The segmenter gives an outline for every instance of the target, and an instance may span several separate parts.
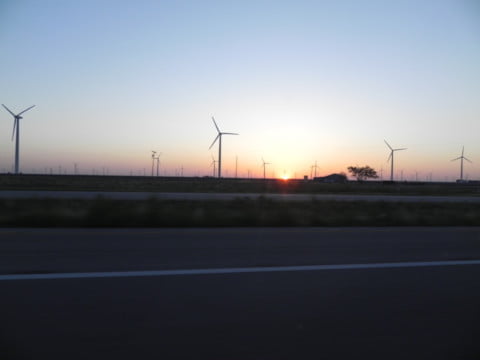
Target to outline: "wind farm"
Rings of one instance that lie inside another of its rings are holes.
[[[238,155],[230,156],[230,175],[222,173],[222,159],[225,155],[222,148],[224,135],[239,135],[238,133],[221,131],[213,115],[211,119],[217,134],[207,150],[211,150],[216,143],[218,147],[217,160],[211,155],[212,161],[208,168],[213,170],[211,175],[217,179],[234,178],[256,178],[267,179],[267,165],[272,165],[271,161],[267,163],[262,156],[261,172],[255,174],[250,172],[251,165],[247,163],[242,177],[242,169],[238,169]],[[460,176],[457,180],[453,175],[449,181],[447,177],[434,181],[431,171],[421,171],[427,174],[425,180],[418,178],[419,171],[415,168],[407,175],[403,169],[395,176],[395,165],[398,166],[396,152],[407,150],[407,147],[394,148],[384,139],[385,144],[389,150],[389,155],[387,160],[390,164],[390,182],[435,182],[439,183],[446,182],[465,182],[464,169],[464,161],[473,162],[464,155],[464,145],[461,155],[451,161],[460,161]],[[12,173],[16,175],[21,174],[55,174],[51,166],[43,168],[44,172],[32,171],[20,171],[20,122],[24,113],[36,106],[31,106],[16,114],[3,104],[4,109],[13,116],[14,120],[12,137],[15,141],[15,153]],[[321,179],[334,173],[344,174],[346,169],[339,169],[335,172],[322,172],[318,178],[317,173],[320,167],[316,159],[313,165],[287,172],[282,164],[283,171],[280,171],[282,180],[310,180]],[[150,153],[151,163],[151,176],[162,177],[162,178],[184,176],[185,169],[183,165],[177,166],[169,175],[166,166],[161,175],[160,168],[160,156],[163,154],[153,149]],[[67,166],[58,165],[57,175],[110,175],[110,169],[104,164],[100,170],[81,174],[76,164],[72,173],[68,173]],[[199,178],[208,177],[211,170],[197,171],[194,174],[190,173],[187,177]],[[142,170],[130,171],[130,176],[146,176],[146,167]],[[476,182],[475,177],[467,176],[470,182]],[[3,174],[9,174],[5,166]],[[380,179],[371,181],[385,181],[381,176]],[[322,151],[329,151],[325,147]],[[417,149],[415,156],[419,154]],[[123,176],[121,173],[116,175]],[[176,150],[180,152],[181,148]]]
[[[424,359],[478,359],[480,353],[479,302],[480,242],[480,42],[478,1],[462,0],[223,1],[72,1],[0,0],[0,80],[0,251],[1,359],[147,358],[152,359]]]
[[[291,179],[315,178],[343,172],[350,166],[367,165],[381,172],[380,180],[446,182],[480,179],[480,168],[476,159],[480,154],[480,146],[474,135],[480,132],[478,94],[480,90],[478,35],[476,9],[447,1],[440,7],[394,3],[377,8],[373,4],[361,8],[352,0],[345,5],[306,1],[277,4],[276,16],[271,17],[271,7],[261,3],[253,13],[250,4],[240,4],[233,10],[226,4],[202,8],[190,1],[183,7],[168,3],[141,4],[133,9],[127,4],[111,9],[103,3],[99,12],[92,4],[39,8],[30,0],[24,3],[12,3],[2,22],[5,47],[11,55],[0,59],[1,79],[7,91],[3,92],[1,102],[5,105],[0,116],[0,174],[72,174],[72,162],[82,163],[77,175],[152,176],[156,176],[157,159],[152,161],[151,150],[163,150],[158,176],[211,176],[210,151],[214,151],[216,178],[263,178],[263,170],[258,164],[259,155],[268,153],[269,174]],[[449,160],[463,143],[473,164],[463,158],[463,175],[459,177],[460,158],[453,167]],[[391,145],[388,167],[385,163],[383,138]],[[350,26],[343,26],[346,16],[352,16]],[[14,118],[14,143],[9,142]],[[391,38],[398,40],[393,50]]]
[[[35,9],[29,2],[11,5],[12,16],[5,17],[5,43],[12,49],[10,57],[0,59],[3,80],[10,92],[1,94],[4,110],[0,116],[0,175],[4,189],[45,189],[70,190],[161,191],[338,193],[405,193],[446,194],[472,190],[480,179],[480,148],[475,134],[480,133],[478,93],[480,81],[477,30],[472,25],[472,12],[448,3],[445,8],[422,5],[410,12],[395,2],[373,12],[369,6],[327,4],[301,1],[297,4],[277,4],[276,17],[271,17],[271,9],[262,3],[253,14],[250,5],[241,3],[234,11],[225,4],[205,8],[189,3],[183,8],[163,3],[130,7],[123,4],[113,11],[118,17],[97,10],[88,4],[77,3],[68,8]],[[380,177],[354,177],[346,172],[350,167],[369,168]],[[24,57],[22,44],[44,44],[42,51]],[[27,126],[23,126],[23,116],[34,107],[38,105]],[[19,27],[25,13],[36,21]],[[342,26],[346,14],[352,14],[351,26]],[[461,155],[451,160],[452,153],[462,145]],[[439,61],[434,67],[428,65],[433,57]],[[126,27],[123,19],[130,19],[133,27]],[[391,38],[399,40],[393,52]],[[12,118],[14,147],[10,141]],[[244,17],[252,21],[246,27]],[[385,163],[385,145],[389,154]],[[456,24],[446,29],[444,23]]]

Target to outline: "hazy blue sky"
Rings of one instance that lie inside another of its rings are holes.
[[[460,164],[451,162],[465,145],[465,154],[474,164],[465,164],[465,173],[471,179],[480,177],[480,4],[477,0],[373,1],[280,1],[196,1],[0,0],[0,102],[17,112],[35,103],[21,123],[21,171],[26,172],[65,169],[71,173],[75,161],[83,174],[108,168],[110,174],[151,172],[150,150],[162,151],[161,172],[173,175],[183,166],[185,175],[211,175],[211,155],[217,156],[217,147],[207,150],[217,133],[210,118],[214,115],[221,129],[241,134],[224,138],[223,157],[224,175],[233,175],[237,155],[239,176],[262,175],[261,158],[272,163],[266,172],[270,176],[310,174],[310,166],[317,160],[320,174],[343,171],[350,165],[370,165],[387,176],[389,169],[385,139],[395,147],[408,147],[407,151],[396,153],[396,176],[413,180],[416,171],[423,180],[430,172],[438,180],[458,178]],[[14,159],[14,144],[11,140],[13,118],[0,108],[0,171],[11,170]]]

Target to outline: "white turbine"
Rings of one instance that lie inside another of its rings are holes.
[[[464,159],[471,163],[472,161],[465,157],[464,154],[464,145],[462,148],[462,152],[461,156],[456,158],[450,161],[452,161],[461,160],[460,173],[460,180],[463,180],[463,161]]]
[[[405,150],[408,148],[400,148],[394,149],[390,146],[386,140],[384,140],[384,141],[391,151],[389,156],[387,162],[391,160],[391,175],[390,180],[393,181],[394,161],[394,152],[397,151]]]
[[[15,155],[15,174],[19,174],[19,134],[20,120],[24,117],[20,116],[27,111],[35,107],[35,105],[31,106],[28,108],[17,114],[15,114],[3,104],[1,105],[14,117],[14,121],[12,137],[12,142],[14,137],[16,134]]]
[[[212,115],[212,119],[216,129],[218,133],[214,140],[210,146],[209,148],[210,150],[217,140],[218,138],[219,142],[219,146],[218,163],[218,178],[221,178],[221,168],[222,140],[222,135],[239,135],[238,133],[222,132],[220,130],[215,121],[214,117]]]

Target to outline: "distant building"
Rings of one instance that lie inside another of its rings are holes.
[[[313,180],[313,181],[325,183],[345,183],[349,180],[347,180],[347,176],[343,174],[330,174],[330,175],[323,177],[315,177]]]

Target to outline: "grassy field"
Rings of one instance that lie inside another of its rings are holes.
[[[240,198],[229,201],[180,201],[155,199],[154,195],[147,201],[128,201],[105,199],[100,196],[93,200],[42,199],[0,199],[0,226],[5,227],[194,227],[233,226],[480,226],[480,204],[470,203],[427,203],[336,201],[321,201],[315,200],[300,202],[277,201],[261,197],[257,199]],[[168,192],[278,193],[345,194],[370,194],[480,196],[480,186],[468,184],[353,182],[342,184],[330,184],[300,181],[194,178],[118,177],[112,176],[82,176],[0,175],[0,190],[117,191]]]
[[[153,192],[209,192],[232,193],[279,193],[340,194],[344,193],[355,194],[436,195],[455,195],[480,196],[480,185],[448,183],[382,182],[349,182],[342,184],[321,183],[313,181],[268,179],[228,179],[177,177],[145,177],[123,176],[93,176],[53,175],[0,175],[0,190],[44,190],[67,191],[130,191]]]
[[[192,227],[235,226],[480,226],[480,205],[469,203],[417,203],[316,201],[294,202],[276,201],[264,198],[254,199],[240,199],[229,201],[179,201],[151,199],[144,201],[125,201],[98,198],[93,200],[37,199],[9,200],[0,200],[0,226],[7,227]]]

